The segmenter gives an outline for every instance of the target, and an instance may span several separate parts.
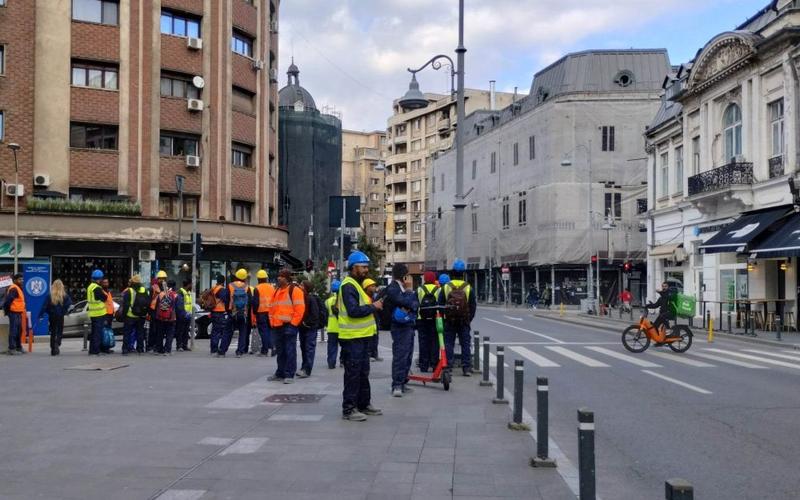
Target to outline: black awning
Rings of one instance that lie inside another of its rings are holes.
[[[770,235],[765,238],[750,251],[758,258],[768,258],[800,256],[800,214],[792,213],[780,221],[780,226]]]
[[[755,238],[764,232],[777,221],[792,210],[791,204],[783,206],[744,213],[736,220],[721,230],[700,247],[702,253],[745,252],[748,244]]]

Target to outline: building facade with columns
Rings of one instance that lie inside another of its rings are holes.
[[[798,132],[798,87],[800,10],[793,1],[774,1],[734,30],[713,36],[694,58],[665,77],[662,105],[646,135],[648,157],[648,242],[649,296],[663,280],[704,302],[715,316],[738,311],[748,300],[761,314],[758,320],[763,324],[770,316],[790,318],[797,310],[798,246],[789,240],[796,220],[796,200],[788,182],[797,177],[799,145]]]

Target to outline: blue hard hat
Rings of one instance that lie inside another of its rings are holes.
[[[466,270],[466,266],[463,260],[459,259],[456,259],[453,264],[453,271],[458,272],[463,272]]]
[[[440,286],[442,286],[450,282],[451,280],[448,274],[444,273],[440,274],[438,279]]]
[[[333,280],[331,284],[331,292],[334,293],[338,292],[339,288],[340,288],[341,282],[338,280]]]
[[[102,279],[104,277],[104,273],[101,270],[97,269],[92,272],[91,277],[94,280]]]
[[[369,264],[370,260],[367,255],[360,251],[353,251],[348,258],[348,268],[352,268],[354,265],[361,264]]]

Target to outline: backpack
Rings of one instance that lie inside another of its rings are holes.
[[[321,299],[315,294],[305,296],[306,307],[302,324],[310,329],[319,329],[325,327],[327,324],[327,308]],[[316,307],[316,317],[311,317],[311,308],[308,306],[313,302]]]
[[[113,331],[110,327],[106,327],[103,329],[102,342],[102,346],[107,349],[112,349],[115,345],[115,336]]]
[[[233,307],[233,312],[234,314],[242,312],[246,310],[248,303],[248,290],[246,286],[242,287],[239,287],[231,285],[233,289],[232,299]]]
[[[470,320],[470,312],[469,303],[466,291],[467,283],[464,283],[460,286],[451,284],[449,293],[447,297],[446,304],[448,308],[446,312],[446,320],[448,324],[461,326],[469,324]]]
[[[388,286],[380,290],[377,295],[376,300],[384,300],[384,306],[382,310],[375,312],[379,331],[380,330],[390,330],[391,328],[392,312],[386,303],[387,293]]]
[[[424,320],[434,320],[436,316],[436,309],[426,309],[437,306],[438,302],[435,294],[439,289],[439,287],[434,287],[433,291],[429,291],[424,285],[422,289],[424,294],[420,302],[420,318]]]
[[[168,290],[159,294],[156,306],[156,319],[159,321],[175,321],[176,316],[175,313],[175,307],[177,296],[175,292],[171,290]]]
[[[675,293],[671,295],[669,302],[670,309],[673,315],[682,318],[693,318],[696,312],[696,300],[694,296]]]
[[[134,296],[133,302],[131,306],[131,310],[132,314],[140,318],[144,318],[147,314],[149,306],[149,299],[146,293],[147,292],[139,293],[130,288],[130,291]]]
[[[204,310],[208,311],[212,311],[216,305],[217,301],[212,289],[206,289],[201,293],[200,298],[200,305]]]
[[[317,295],[313,295],[312,297],[317,304],[319,313],[318,316],[318,321],[317,328],[319,329],[323,328],[327,326],[328,318],[327,308],[326,308],[323,300]]]

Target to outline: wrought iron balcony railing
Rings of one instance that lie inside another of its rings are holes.
[[[722,190],[737,185],[751,185],[753,182],[753,164],[750,162],[732,162],[723,166],[689,177],[688,182],[688,196]]]
[[[770,179],[784,175],[784,159],[783,155],[779,156],[773,157],[768,160],[769,174]]]

